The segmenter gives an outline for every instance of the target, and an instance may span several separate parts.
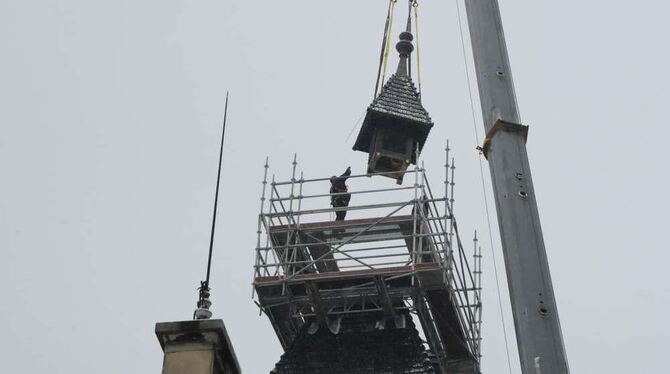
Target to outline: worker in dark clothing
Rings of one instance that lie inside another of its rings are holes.
[[[430,204],[427,197],[424,192],[417,205],[415,205],[412,209],[412,215],[414,215],[416,206],[418,206],[421,208],[421,212],[418,216],[421,217],[421,214],[426,217],[429,217],[431,211],[430,208]]]
[[[348,193],[348,188],[346,184],[346,180],[348,179],[351,174],[351,169],[349,166],[344,173],[340,177],[332,176],[330,179],[331,186],[330,191],[331,194],[338,194],[331,197],[331,205],[336,208],[341,207],[347,207],[349,204],[352,195]],[[345,219],[347,212],[345,209],[340,211],[336,211],[336,220],[340,221]]]

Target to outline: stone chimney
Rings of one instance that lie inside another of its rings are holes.
[[[218,319],[202,319],[185,321],[157,323],[155,327],[155,332],[162,348],[164,355],[162,374],[240,374],[241,372],[231,343],[222,320]]]

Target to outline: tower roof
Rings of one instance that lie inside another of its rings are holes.
[[[321,327],[316,333],[309,333],[309,324],[305,325],[295,340],[282,356],[272,373],[291,374],[295,373],[308,374],[379,373],[396,373],[435,374],[435,369],[428,355],[432,353],[426,350],[408,312],[404,312],[404,316],[408,322],[406,328],[377,329],[376,324],[383,316],[367,313],[359,313],[342,317],[340,332],[336,335]]]

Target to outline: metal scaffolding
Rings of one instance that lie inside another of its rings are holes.
[[[427,343],[444,372],[479,372],[481,333],[481,251],[475,238],[474,254],[466,255],[454,213],[454,165],[447,146],[443,196],[436,196],[430,185],[423,165],[406,172],[406,180],[413,180],[413,185],[368,189],[364,179],[384,174],[351,175],[348,180],[363,188],[352,188],[346,193],[322,193],[329,190],[330,177],[307,179],[297,173],[297,157],[293,159],[291,179],[283,181],[268,180],[268,163],[266,159],[258,225],[253,287],[259,307],[269,317],[282,344],[286,348],[305,324],[313,324],[337,333],[342,315],[366,312],[378,312],[385,317],[380,323],[404,328],[403,315],[408,311],[419,320]],[[346,207],[330,207],[331,197],[349,193],[357,203]],[[347,210],[348,219],[340,221],[333,220],[334,212]]]

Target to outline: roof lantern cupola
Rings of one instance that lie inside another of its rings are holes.
[[[396,180],[398,184],[402,183],[403,177],[410,164],[414,164],[424,145],[433,123],[428,113],[422,104],[420,96],[410,76],[410,56],[414,48],[412,43],[413,37],[408,23],[408,30],[401,33],[396,48],[399,53],[400,57],[396,73],[391,76],[368,108],[364,121],[353,148],[354,150],[369,153],[367,173],[379,173]]]

